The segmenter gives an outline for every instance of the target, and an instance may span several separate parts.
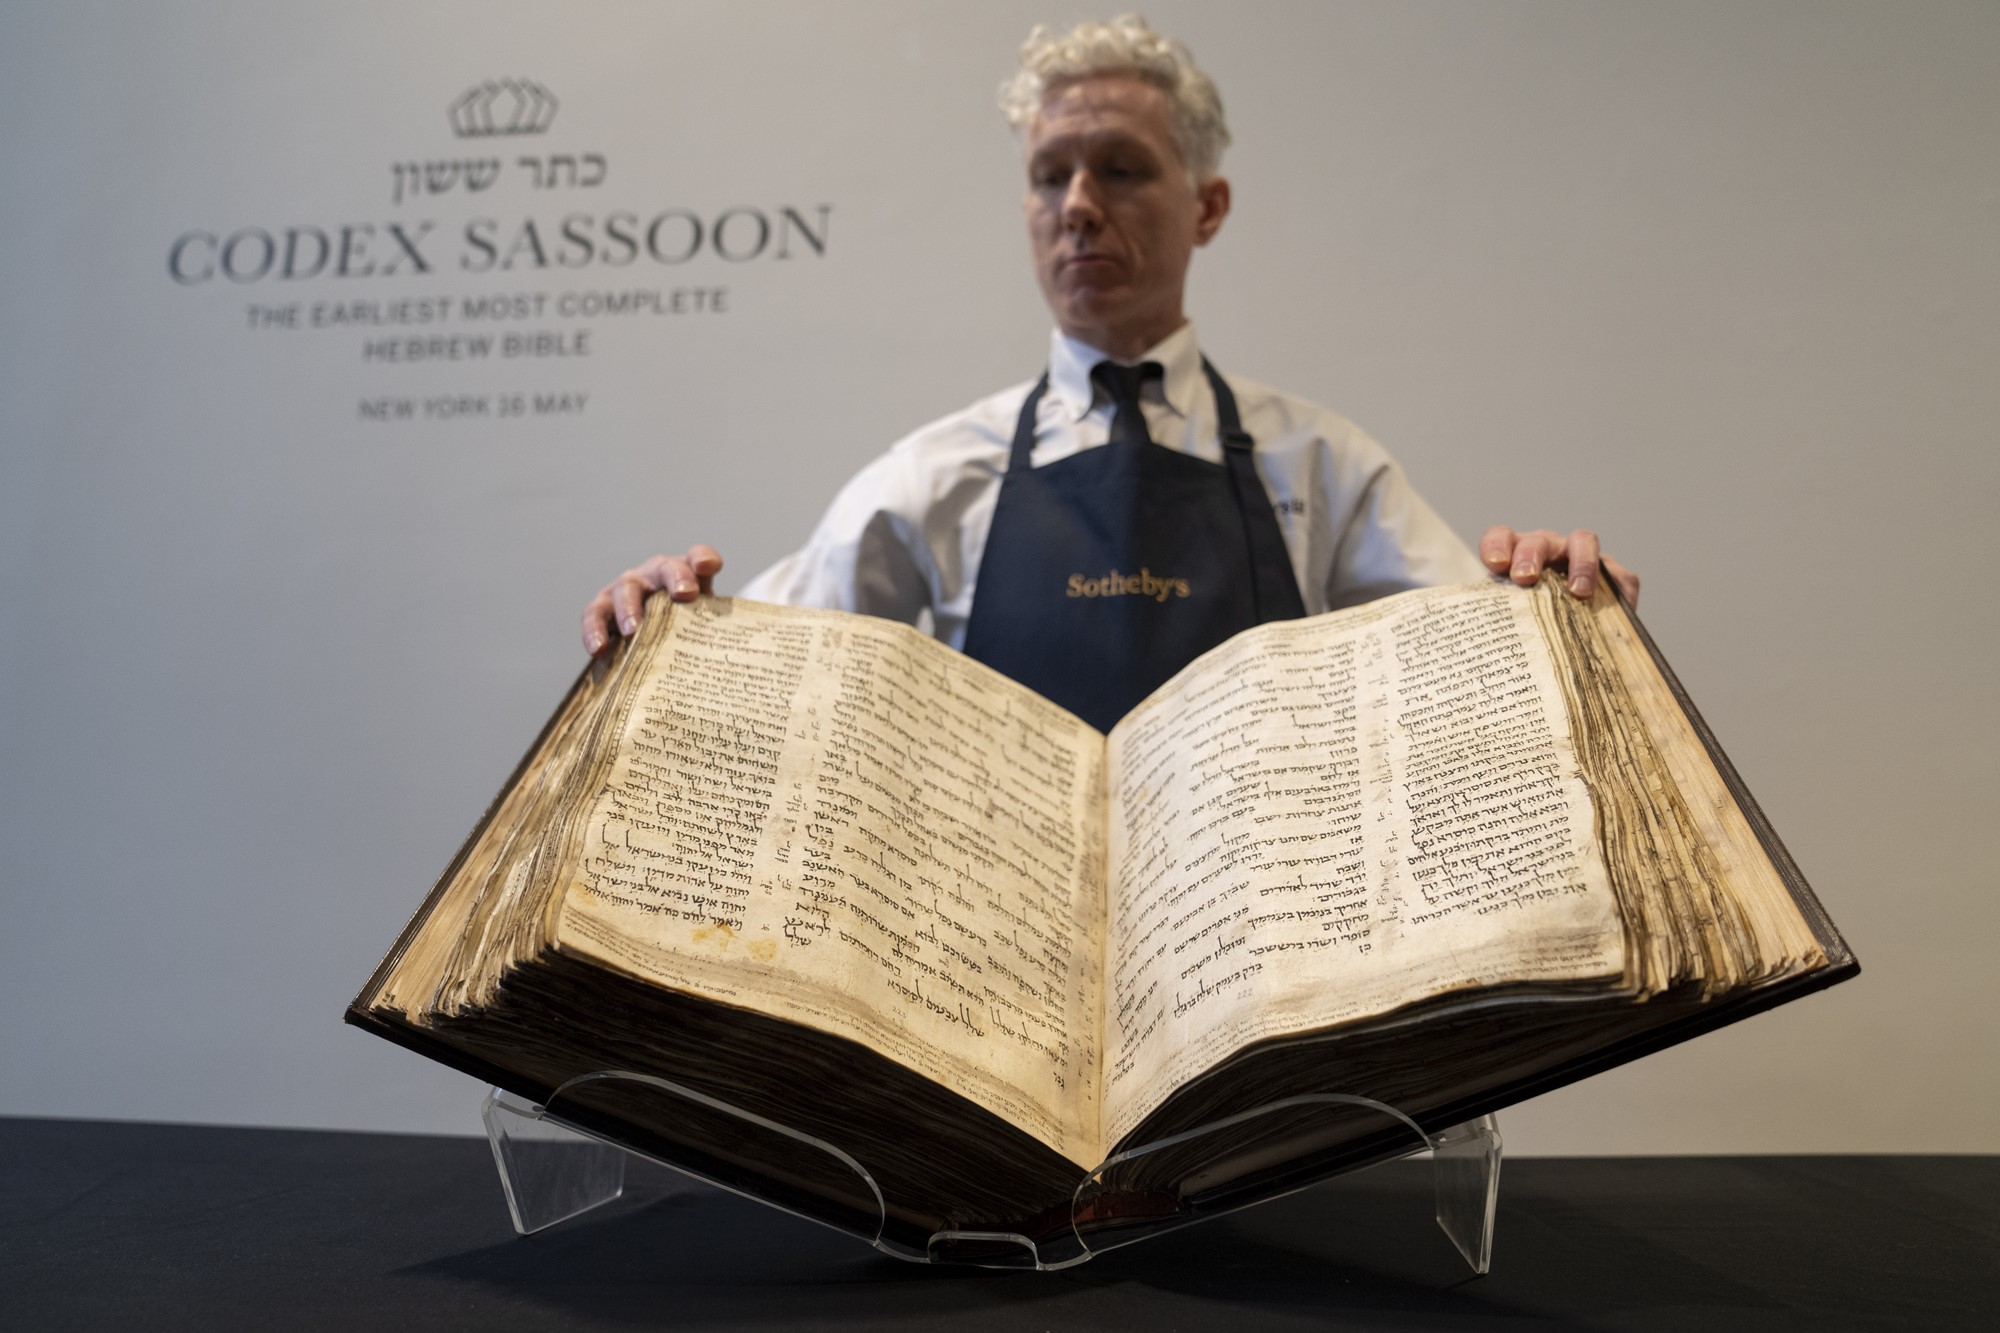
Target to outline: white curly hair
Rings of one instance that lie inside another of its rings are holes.
[[[1017,132],[1026,132],[1047,96],[1065,83],[1100,74],[1133,74],[1160,88],[1169,98],[1176,142],[1191,180],[1198,185],[1214,175],[1230,139],[1220,97],[1213,81],[1196,67],[1191,52],[1183,42],[1156,33],[1138,13],[1126,13],[1108,22],[1086,21],[1064,34],[1037,24],[1020,50],[1020,69],[1000,86],[999,105]]]

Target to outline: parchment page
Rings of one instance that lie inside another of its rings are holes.
[[[584,823],[582,863],[565,888],[561,944],[648,979],[856,1039],[978,1102],[1085,1166],[1098,1160],[1098,1026],[1103,912],[1102,736],[1009,680],[906,627],[865,617],[709,598],[671,609],[670,628],[623,725],[620,752]]]
[[[1107,1141],[1115,1143],[1176,1087],[1247,1043],[1362,1018],[1456,989],[1508,981],[1555,983],[1623,976],[1622,931],[1547,648],[1524,590],[1484,584],[1413,592],[1333,615],[1262,626],[1205,655],[1122,721],[1110,737]]]

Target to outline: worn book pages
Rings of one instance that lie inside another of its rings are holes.
[[[1572,619],[1589,618],[1589,633],[1579,627],[1563,637],[1596,640],[1602,660],[1590,674],[1590,684],[1615,676],[1616,687],[1600,686],[1627,699],[1629,716],[1645,719],[1646,744],[1659,771],[1648,794],[1672,791],[1674,805],[1688,825],[1683,842],[1699,849],[1698,879],[1701,899],[1712,913],[1727,911],[1746,939],[1731,979],[1737,984],[1761,984],[1829,966],[1829,959],[1744,812],[1627,614],[1608,597],[1600,597],[1585,611],[1559,603],[1554,605]],[[1541,608],[1545,623],[1552,619],[1546,606]]]
[[[469,1004],[476,990],[490,989],[506,959],[502,941],[516,932],[522,896],[537,845],[568,778],[581,757],[590,722],[615,679],[616,672],[607,663],[594,663],[552,718],[539,741],[455,865],[441,881],[436,899],[418,913],[405,947],[388,968],[374,1003],[420,1022],[430,1014],[454,1012]]]
[[[995,1112],[1083,1166],[1099,1160],[1097,1016],[1103,921],[1102,736],[1004,677],[906,627],[880,620],[709,598],[681,606],[656,599],[627,668],[637,674],[607,726],[606,769],[587,776],[588,799],[550,864],[560,866],[554,939],[562,950],[636,977],[860,1041]]]
[[[1529,593],[1497,584],[1418,591],[1331,616],[1265,625],[1238,636],[1194,663],[1119,723],[1109,738],[1106,1139],[1117,1141],[1188,1079],[1252,1042],[1364,1019],[1425,999],[1492,985],[1594,994],[1628,985],[1625,930],[1595,837],[1591,799],[1579,772],[1567,711]]]
[[[769,1020],[856,1043],[894,1063],[865,1086],[888,1090],[906,1070],[923,1077],[882,1104],[913,1109],[926,1088],[963,1097],[1057,1154],[1003,1184],[1004,1153],[982,1158],[945,1132],[931,1147],[898,1128],[873,1149],[890,1174],[924,1179],[970,1215],[1063,1187],[1063,1162],[1091,1168],[1159,1112],[1147,1135],[1320,1085],[1391,1088],[1390,1100],[1428,1096],[1397,1044],[1439,1018],[1429,1049],[1478,1089],[1528,1077],[1597,1030],[1634,1032],[1717,998],[1827,970],[1829,957],[1633,624],[1607,593],[1586,607],[1561,590],[1485,583],[1414,591],[1344,612],[1250,629],[1194,662],[1103,737],[1067,712],[910,628],[871,618],[713,598],[679,606],[657,597],[637,637],[578,685],[385,968],[372,1006],[499,1065],[528,1047],[547,1087],[609,1058],[566,1049],[564,1033],[647,1066],[647,1027],[620,1020],[654,994],[693,998],[670,1027],[724,1097],[757,1096],[783,1118],[797,1069],[839,1076],[833,1047],[776,1037]],[[650,987],[611,1000],[600,1030],[585,997],[606,974]],[[1475,1009],[1485,1032],[1520,1036],[1459,1050],[1455,1034]],[[727,1062],[702,1053],[753,1029],[766,1034]],[[911,1123],[950,1120],[939,1102]]]

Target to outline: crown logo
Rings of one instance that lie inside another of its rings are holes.
[[[558,106],[557,99],[544,88],[530,80],[510,78],[486,82],[471,89],[451,104],[448,114],[454,133],[460,138],[542,133],[550,126]]]

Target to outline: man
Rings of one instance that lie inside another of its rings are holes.
[[[1351,605],[1396,591],[1499,574],[1532,585],[1546,565],[1566,570],[1572,592],[1587,598],[1605,573],[1636,601],[1638,579],[1600,552],[1594,534],[1488,528],[1476,558],[1412,489],[1382,448],[1332,412],[1216,371],[1201,354],[1182,304],[1189,261],[1227,219],[1232,187],[1215,171],[1229,138],[1216,90],[1185,49],[1130,15],[1058,35],[1038,26],[1001,101],[1024,140],[1028,179],[1025,209],[1035,270],[1056,325],[1047,372],[907,436],[842,489],[805,548],[750,583],[746,597],[839,608],[928,624],[936,636],[1035,688],[1103,729],[1196,655],[1248,625]],[[602,589],[583,614],[583,642],[594,655],[636,627],[646,593],[662,589],[683,602],[710,590],[722,556],[700,544],[627,570]]]

